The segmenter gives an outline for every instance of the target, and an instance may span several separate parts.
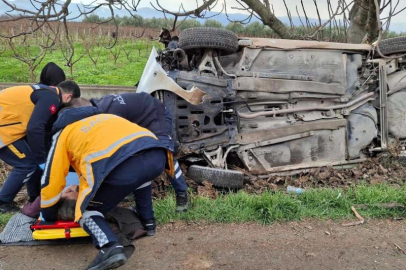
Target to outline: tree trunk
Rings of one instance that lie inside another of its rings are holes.
[[[362,43],[366,42],[371,43],[378,35],[378,25],[376,16],[376,12],[374,0],[356,0],[350,12],[350,25],[347,36],[347,43]],[[380,0],[377,2],[380,3]]]
[[[35,67],[33,65],[29,64],[29,74],[31,82],[35,82],[36,80],[35,71]]]
[[[268,26],[272,29],[278,34],[280,38],[285,39],[291,39],[295,38],[295,34],[294,36],[289,30],[287,26],[284,24],[271,12],[269,8],[264,5],[263,3],[258,0],[241,0],[260,17],[263,23],[263,24]]]

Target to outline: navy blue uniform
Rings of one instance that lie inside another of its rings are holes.
[[[165,146],[165,147],[174,153],[174,142],[172,138],[172,117],[165,107],[163,103],[157,99],[146,93],[125,93],[117,95],[107,95],[99,99],[92,99],[90,100],[93,105],[97,107],[104,113],[114,114],[120,116],[149,130],[155,134]],[[187,186],[178,162],[174,159],[175,173],[174,177],[167,175],[176,193],[187,191]]]
[[[51,140],[50,137],[50,132],[53,122],[55,122],[57,116],[56,112],[59,110],[62,98],[61,93],[57,94],[55,91],[43,90],[35,90],[31,96],[31,100],[35,105],[35,107],[27,128],[27,137],[28,145],[38,164],[42,164],[45,163]]]
[[[102,112],[116,115],[124,118],[143,127],[148,129],[157,136],[167,136],[172,134],[171,127],[168,131],[168,127],[166,123],[165,106],[157,99],[146,93],[125,93],[118,95],[107,95],[99,99],[92,99],[90,100],[93,105],[99,108]]]

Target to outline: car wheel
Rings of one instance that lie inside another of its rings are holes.
[[[193,165],[189,167],[188,173],[188,177],[200,184],[204,181],[207,181],[213,184],[213,186],[223,188],[240,188],[243,186],[244,176],[243,172],[228,170],[220,169],[200,166],[196,165]]]
[[[379,49],[383,55],[387,55],[396,54],[406,53],[406,37],[394,37],[396,38],[392,38],[381,41],[378,45]]]
[[[236,52],[238,48],[238,38],[236,34],[228,30],[218,28],[206,27],[199,27],[197,28],[190,28],[185,30],[180,33],[179,40],[179,47],[186,51],[194,49],[217,49],[229,54]]]

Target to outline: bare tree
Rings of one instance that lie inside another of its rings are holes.
[[[276,32],[281,38],[286,39],[291,39],[297,36],[281,21],[275,16],[273,10],[272,12],[271,6],[268,0],[264,0],[262,3],[260,0],[245,0],[239,1],[237,0],[241,7],[242,8],[256,15],[264,24],[268,26]]]
[[[92,62],[95,68],[97,68],[98,62],[100,58],[103,49],[105,49],[105,37],[101,36],[97,36],[99,37],[84,37],[83,40],[83,45],[86,51],[87,55]]]
[[[335,41],[339,40],[345,42],[360,43],[364,42],[372,43],[377,37],[379,25],[377,15],[389,10],[389,16],[381,19],[382,25],[388,30],[392,18],[397,15],[406,8],[400,6],[400,0],[378,0],[378,10],[373,0],[337,0],[337,5],[333,7],[331,0],[314,0],[311,8],[316,10],[318,22],[311,21],[308,16],[309,7],[305,7],[303,0],[299,1],[296,10],[302,25],[298,27],[293,24],[292,15],[286,4],[288,1],[284,1],[290,23],[290,26],[285,24],[276,16],[270,0],[235,0],[237,4],[228,8],[225,0],[210,0],[196,1],[196,8],[187,11],[182,4],[175,11],[166,9],[161,5],[160,0],[156,0],[150,4],[157,10],[163,13],[165,17],[170,16],[168,20],[170,31],[175,31],[188,18],[209,18],[216,15],[209,15],[208,11],[213,11],[217,5],[223,5],[220,12],[225,11],[227,17],[230,10],[244,11],[248,17],[239,22],[247,24],[255,17],[271,28],[280,38],[289,39],[306,39]],[[1,32],[0,37],[12,39],[24,35],[30,35],[45,27],[49,27],[53,23],[65,23],[70,20],[74,20],[80,16],[88,16],[103,7],[110,11],[110,17],[98,24],[114,23],[115,27],[114,34],[106,46],[111,49],[117,42],[120,31],[119,31],[115,15],[117,10],[126,10],[133,17],[140,0],[96,0],[90,4],[80,6],[76,5],[79,15],[72,19],[72,11],[75,6],[71,0],[62,1],[50,0],[29,0],[33,8],[27,9],[10,0],[1,0],[9,9],[0,20],[0,29],[6,29],[7,23],[19,21],[26,21],[30,23],[25,27],[8,32]],[[318,2],[327,1],[327,10],[330,17],[326,20],[322,20]],[[66,26],[64,31],[69,31]]]
[[[195,9],[186,11],[183,4],[180,5],[177,12],[170,11],[162,7],[162,6],[158,0],[156,0],[155,4],[151,3],[152,7],[159,11],[163,13],[166,19],[168,15],[172,15],[174,18],[172,25],[172,27],[170,27],[171,31],[175,31],[178,27],[182,25],[184,21],[188,18],[204,18],[208,19],[213,16],[208,17],[204,12],[209,11],[216,7],[219,1],[220,0],[211,0],[203,1],[203,4],[199,6],[198,3]],[[184,18],[180,21],[179,23],[179,18]],[[223,8],[226,7],[224,3]],[[216,16],[217,14],[213,15]]]
[[[74,65],[78,62],[86,55],[87,55],[87,51],[85,49],[83,53],[82,53],[78,55],[68,26],[66,17],[64,18],[63,19],[63,31],[59,37],[59,41],[61,52],[66,62],[65,65],[69,68],[70,72],[70,76],[73,77],[73,71]]]
[[[11,38],[17,37],[23,35],[29,35],[41,29],[45,25],[51,22],[62,22],[65,20],[74,20],[80,17],[91,14],[103,7],[108,8],[111,16],[104,23],[112,21],[115,22],[115,10],[126,10],[133,17],[140,0],[107,0],[99,1],[95,0],[91,3],[80,8],[80,6],[76,4],[79,14],[75,17],[71,16],[70,8],[72,8],[72,0],[61,1],[51,0],[30,0],[31,7],[29,9],[19,5],[12,1],[8,0],[0,0],[2,2],[9,8],[0,20],[0,27],[9,22],[28,20],[30,23],[28,27],[10,35],[5,35],[0,33],[0,37]]]
[[[7,49],[7,43],[5,39],[0,39],[0,56],[4,55],[3,54]]]
[[[350,43],[361,43],[366,42],[370,43],[377,37],[378,31],[378,27],[376,15],[376,10],[374,0],[357,0],[354,4],[350,12],[350,25],[347,40]],[[379,0],[379,4],[381,1]]]
[[[269,0],[236,0],[237,6],[227,7],[225,0],[223,6],[228,19],[231,17],[227,14],[231,10],[243,11],[249,15],[244,19],[237,22],[244,24],[249,23],[253,17],[261,20],[263,24],[269,26],[280,38],[287,39],[310,39],[325,40],[325,31],[330,41],[338,41],[354,43],[371,43],[378,37],[378,20],[374,0],[338,0],[335,8],[330,0],[313,0],[314,8],[317,13],[318,23],[312,23],[309,19],[303,0],[300,1],[300,5],[296,6],[296,11],[303,27],[294,27],[291,11],[289,10],[285,0],[283,1],[285,5],[288,17],[290,21],[290,27],[278,19]],[[205,17],[205,10],[211,10],[218,1],[214,0],[203,1],[203,5],[197,6],[195,10],[186,11],[181,4],[177,12],[167,10],[156,0],[156,3],[151,5],[156,9],[166,14],[174,16],[175,20],[171,31],[176,30],[178,18],[187,17]],[[378,0],[379,14],[389,9],[389,16],[382,19],[382,23],[388,29],[392,17],[397,15],[406,8],[399,8],[399,4],[400,0]],[[321,18],[318,2],[326,1],[328,10],[329,18],[323,22]]]
[[[55,45],[54,38],[49,35],[44,42],[42,41],[36,36],[33,37],[25,35],[18,38],[12,39],[7,39],[8,44],[13,54],[13,57],[18,60],[27,65],[29,70],[29,74],[31,81],[35,81],[36,78],[35,73],[36,68],[39,66],[46,55],[48,49]]]
[[[65,22],[70,20],[74,20],[80,17],[89,15],[95,12],[102,7],[108,8],[110,12],[110,18],[98,24],[113,22],[116,28],[116,33],[118,33],[118,25],[115,18],[115,10],[126,10],[132,17],[137,10],[140,0],[107,0],[99,1],[95,0],[91,3],[86,5],[82,5],[82,8],[76,4],[79,14],[73,18],[71,15],[70,9],[72,5],[72,0],[67,0],[64,2],[53,0],[30,0],[31,5],[30,9],[20,6],[9,0],[0,0],[10,8],[0,20],[0,28],[5,24],[9,22],[15,22],[23,20],[27,20],[30,22],[29,27],[25,28],[20,31],[6,35],[0,33],[0,37],[12,39],[23,35],[29,35],[36,32],[51,22]],[[114,36],[107,48],[111,48],[116,44],[118,36]],[[67,27],[64,31],[68,31]]]
[[[122,52],[122,48],[120,44],[116,44],[118,45],[113,47],[114,48],[109,49],[109,53],[112,55],[114,61],[114,65],[117,65],[117,62]]]

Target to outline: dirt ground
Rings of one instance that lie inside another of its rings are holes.
[[[127,264],[119,269],[255,269],[402,269],[406,269],[406,221],[382,220],[373,220],[364,225],[353,227],[343,227],[340,223],[329,221],[310,221],[281,223],[270,226],[262,226],[258,224],[216,224],[212,225],[175,223],[160,227],[155,237],[144,238],[136,241],[136,251]],[[57,270],[70,269],[84,269],[98,252],[90,245],[67,246],[15,247],[0,247],[0,269],[4,270],[13,269],[53,269]]]

